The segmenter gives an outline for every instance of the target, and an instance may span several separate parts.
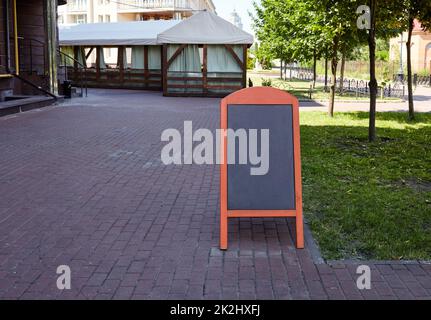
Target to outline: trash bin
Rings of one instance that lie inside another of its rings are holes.
[[[66,81],[63,81],[63,92],[64,98],[71,99],[72,97],[72,82],[68,80],[64,80]]]

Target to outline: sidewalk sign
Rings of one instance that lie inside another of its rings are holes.
[[[296,248],[304,248],[303,223],[300,142],[299,105],[297,98],[284,91],[269,87],[254,87],[241,90],[231,94],[221,101],[221,146],[222,150],[220,188],[221,192],[220,215],[220,248],[225,251],[228,247],[228,218],[283,218],[292,217],[296,219]],[[227,129],[237,130],[242,129],[269,129],[269,169],[267,175],[250,175],[250,164],[227,164],[228,137],[225,133]]]

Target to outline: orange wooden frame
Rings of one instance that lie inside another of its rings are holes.
[[[220,213],[220,248],[225,251],[228,247],[228,219],[245,217],[254,218],[258,217],[262,218],[269,217],[275,218],[290,217],[296,218],[296,245],[298,249],[304,248],[303,216],[302,205],[302,188],[301,167],[300,144],[299,105],[297,98],[286,92],[270,87],[254,87],[241,90],[231,94],[222,100],[220,105],[221,119],[221,165],[220,190],[221,194]],[[292,105],[293,117],[292,121],[293,129],[294,163],[295,197],[295,210],[228,210],[227,169],[227,137],[225,133],[228,128],[228,104],[231,108],[235,105]]]

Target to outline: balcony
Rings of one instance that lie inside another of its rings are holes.
[[[69,0],[67,4],[67,8],[69,12],[86,12],[88,7],[87,4],[87,0]]]
[[[147,12],[150,11],[185,11],[202,10],[206,8],[204,0],[122,0],[121,3],[118,3],[118,11],[122,13]]]

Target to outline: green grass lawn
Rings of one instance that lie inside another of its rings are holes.
[[[303,181],[304,213],[325,258],[330,259],[358,258],[363,259],[420,259],[431,260],[431,114],[418,114],[416,122],[406,122],[406,113],[379,113],[377,123],[379,140],[374,143],[367,143],[368,121],[368,113],[339,113],[332,119],[322,112],[301,112],[301,134]]]
[[[285,90],[294,95],[299,99],[308,99],[310,98],[309,94],[311,81],[303,81],[299,80],[287,81],[279,79],[272,79],[272,86],[280,89]],[[329,100],[329,93],[324,91],[324,83],[317,82],[315,88],[312,93],[312,100]],[[336,96],[336,100],[368,101],[369,97],[362,95],[357,95],[351,92],[341,95],[337,93]],[[262,80],[266,79],[264,74],[262,77],[251,77],[254,86],[262,86]],[[399,98],[382,98],[378,97],[378,101],[399,101]]]

